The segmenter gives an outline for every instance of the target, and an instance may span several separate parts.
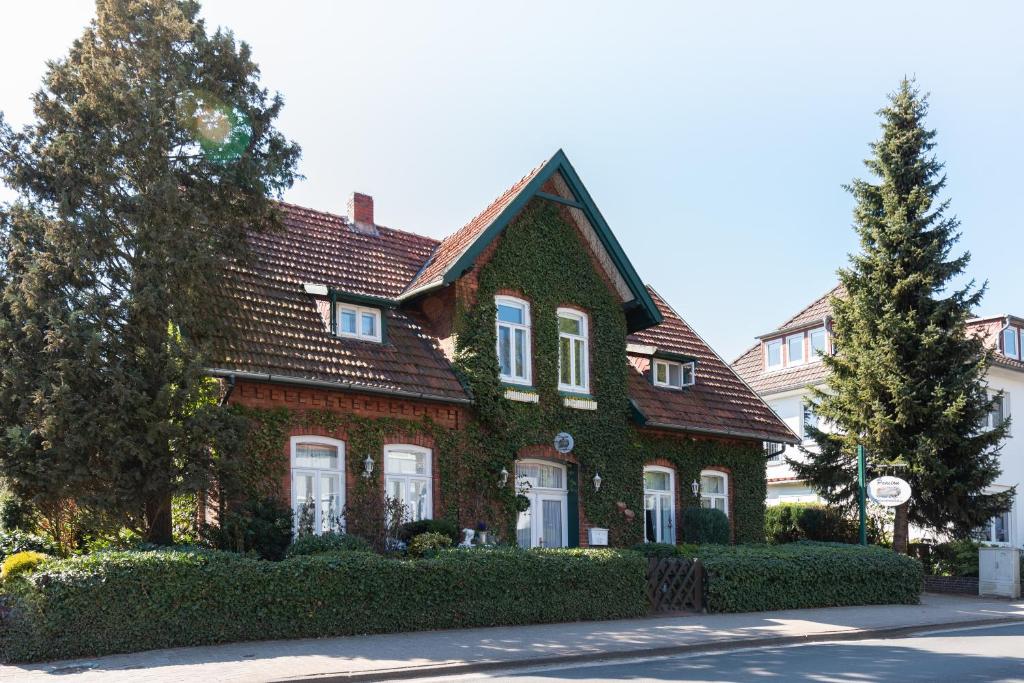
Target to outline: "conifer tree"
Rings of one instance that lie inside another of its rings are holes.
[[[42,87],[34,96],[34,122],[17,132],[0,122],[0,171],[19,199],[0,210],[0,471],[20,495],[42,504],[69,498],[119,516],[154,542],[170,541],[170,498],[175,492],[198,485],[209,463],[209,445],[224,428],[203,372],[211,342],[218,334],[218,282],[225,260],[245,258],[246,233],[274,227],[276,214],[269,198],[292,184],[299,150],[273,127],[283,102],[263,89],[248,46],[221,29],[209,34],[191,0],[97,0],[96,16],[64,58],[48,64]]]
[[[913,82],[905,78],[880,113],[882,133],[865,163],[874,181],[857,179],[847,189],[855,197],[854,223],[861,249],[838,274],[846,293],[831,298],[836,353],[823,359],[829,371],[825,389],[814,393],[815,408],[825,430],[807,427],[821,451],[792,464],[797,474],[812,483],[830,503],[850,503],[857,493],[856,445],[865,446],[872,475],[884,470],[887,462],[904,465],[890,472],[907,479],[913,490],[911,501],[897,508],[893,545],[905,553],[909,523],[963,536],[1010,507],[1012,492],[985,493],[1000,474],[998,453],[1007,428],[1006,420],[990,429],[984,425],[998,398],[987,393],[984,378],[993,353],[981,339],[967,332],[966,324],[986,289],[971,282],[958,288],[954,280],[964,272],[971,256],[950,254],[960,236],[958,218],[946,215],[950,200],[939,198],[947,182],[942,165],[932,153],[936,132],[925,127],[928,104]]]

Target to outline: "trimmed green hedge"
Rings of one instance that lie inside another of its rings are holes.
[[[879,604],[919,604],[923,578],[921,562],[878,546],[865,547],[833,543],[798,542],[779,546],[701,546],[699,554],[707,573],[707,609],[713,612],[743,612],[818,607]]]
[[[29,661],[249,640],[299,638],[453,628],[637,617],[647,613],[645,558],[629,551],[574,550],[495,550],[447,551],[431,559],[397,560],[361,553],[292,558],[276,563],[215,551],[111,552],[53,562],[29,577],[12,582],[7,595],[0,594],[0,660]]]
[[[765,535],[768,543],[781,544],[805,540],[847,543],[857,543],[858,532],[855,523],[844,515],[842,510],[815,503],[782,503],[767,508],[765,514]]]

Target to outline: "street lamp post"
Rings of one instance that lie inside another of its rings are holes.
[[[858,494],[859,516],[859,539],[862,546],[867,546],[866,523],[866,467],[864,446],[858,444],[857,448],[858,470]]]

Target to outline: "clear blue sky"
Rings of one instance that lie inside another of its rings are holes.
[[[1019,264],[1024,240],[1020,216],[1021,154],[1024,149],[1024,5],[1019,3],[895,2],[605,3],[601,2],[423,3],[206,0],[203,13],[210,25],[225,25],[252,46],[266,86],[286,97],[280,128],[303,146],[302,180],[285,197],[292,202],[341,213],[352,189],[373,194],[379,223],[440,237],[458,228],[537,162],[564,148],[638,270],[727,360],[834,284],[834,272],[856,245],[850,226],[851,199],[840,186],[863,171],[861,160],[878,131],[875,113],[904,74],[916,75],[922,88],[932,93],[931,125],[939,130],[938,155],[946,162],[953,210],[963,220],[963,246],[973,253],[970,275],[991,285],[980,313],[1024,312]],[[46,59],[62,55],[92,13],[91,2],[13,3],[3,9],[8,32],[0,46],[0,108],[14,125],[29,121],[29,94],[37,87]]]

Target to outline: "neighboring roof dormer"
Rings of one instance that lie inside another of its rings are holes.
[[[559,150],[552,158],[532,170],[462,228],[442,241],[427,262],[399,298],[409,299],[452,283],[470,268],[485,249],[509,224],[531,199],[539,198],[565,205],[581,233],[589,244],[622,300],[630,332],[661,323],[661,314],[599,211],[563,151]],[[545,187],[553,187],[555,192],[544,192]]]

